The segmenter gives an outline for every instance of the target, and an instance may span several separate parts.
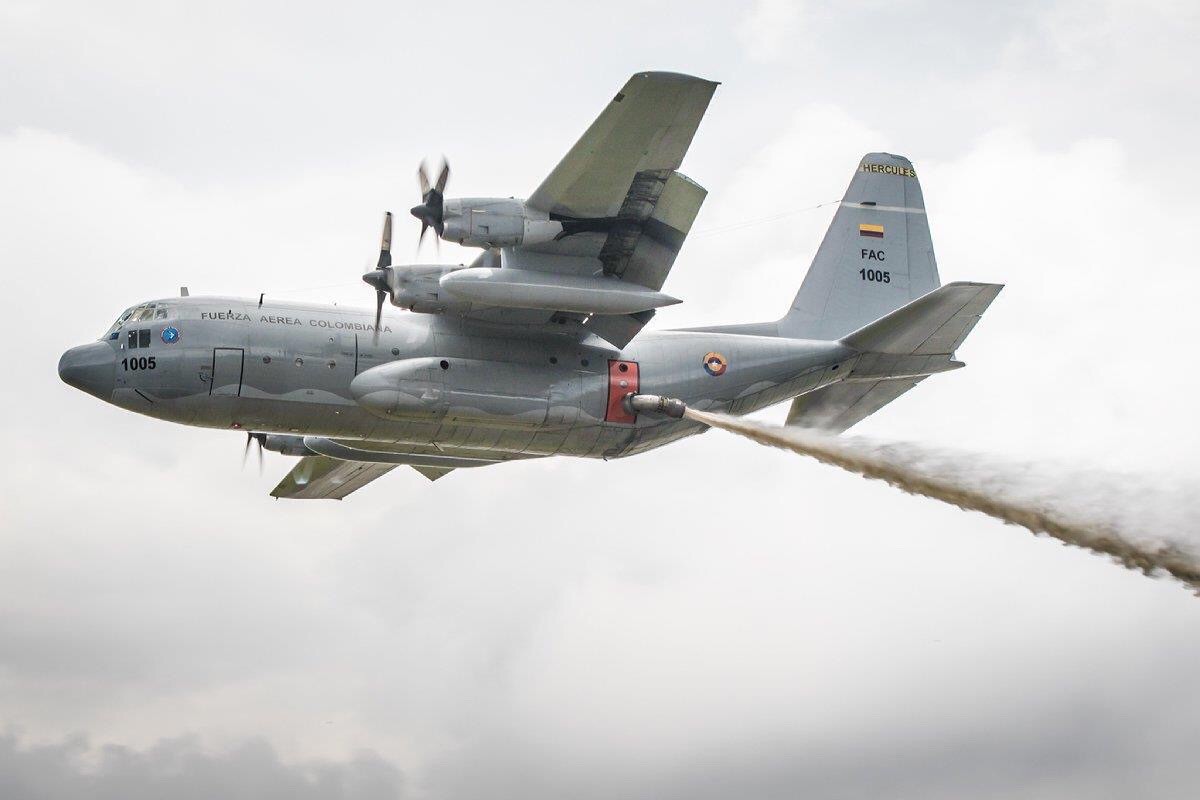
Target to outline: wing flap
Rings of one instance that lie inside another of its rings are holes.
[[[678,172],[670,172],[663,178],[659,191],[652,201],[632,206],[628,211],[624,205],[619,218],[624,224],[618,223],[605,242],[599,256],[605,272],[656,290],[662,287],[707,194],[706,190]]]
[[[580,219],[564,220],[564,235],[555,240],[514,248],[507,260],[547,271],[587,274],[602,272],[657,291],[662,287],[707,195],[704,188],[680,173],[671,170],[637,172],[615,216],[601,219]]]

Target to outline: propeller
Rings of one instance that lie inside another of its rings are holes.
[[[392,212],[385,212],[385,216],[379,256],[376,269],[363,274],[363,281],[376,289],[376,307],[374,331],[374,343],[378,343],[379,331],[381,324],[381,317],[383,304],[386,297],[390,292],[391,250],[392,226]]]
[[[263,470],[263,445],[267,434],[261,433],[247,432],[247,439],[244,447],[242,459],[242,467],[244,469],[252,441],[257,442],[257,457],[258,471],[261,477]]]
[[[428,227],[433,227],[438,237],[442,235],[444,228],[444,212],[443,208],[444,192],[448,180],[450,169],[447,161],[443,156],[442,165],[435,183],[431,186],[424,159],[419,166],[417,175],[422,196],[422,203],[412,208],[409,212],[422,223],[421,231],[418,241],[418,250]]]

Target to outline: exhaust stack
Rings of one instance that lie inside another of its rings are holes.
[[[657,414],[677,419],[683,418],[688,406],[681,400],[656,395],[631,393],[625,396],[623,403],[630,414],[642,413]]]

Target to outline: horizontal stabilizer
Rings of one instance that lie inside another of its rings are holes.
[[[1002,285],[967,282],[954,282],[940,287],[844,337],[842,343],[860,352],[902,355],[952,355],[1003,287]]]
[[[1003,286],[994,284],[956,282],[940,287],[848,335],[840,341],[860,352],[851,370],[843,380],[794,398],[787,420],[788,425],[818,428],[834,433],[841,433],[882,408],[915,386],[930,375],[962,367],[952,356]]]
[[[831,433],[841,433],[882,408],[921,382],[924,377],[877,380],[873,382],[839,382],[794,398],[787,419],[786,425],[821,429]]]

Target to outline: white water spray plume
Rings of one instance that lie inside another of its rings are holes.
[[[769,426],[730,416],[687,409],[686,416],[692,420],[750,438],[759,443],[796,452],[871,479],[880,480],[909,493],[933,498],[967,510],[972,510],[1114,559],[1117,563],[1148,575],[1169,574],[1200,595],[1200,549],[1195,545],[1200,523],[1195,488],[1173,488],[1161,481],[1096,471],[1073,471],[1042,465],[1001,461],[991,457],[906,442],[886,442],[858,437],[838,437],[811,429]]]

